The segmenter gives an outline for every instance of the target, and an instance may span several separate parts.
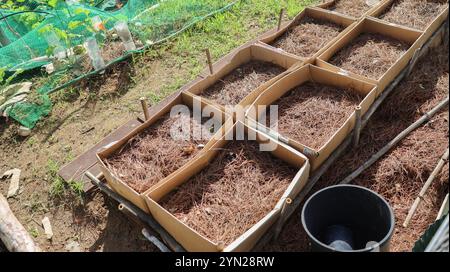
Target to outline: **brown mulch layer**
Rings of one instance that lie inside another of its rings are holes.
[[[407,43],[377,34],[362,33],[352,42],[334,55],[329,62],[334,65],[357,74],[365,76],[372,79],[377,80],[395,64],[402,54],[406,52],[410,46]]]
[[[281,134],[317,150],[325,144],[336,131],[340,128],[362,100],[361,95],[355,91],[348,89],[340,89],[335,87],[308,82],[293,89],[272,104],[273,105],[278,105],[278,120],[277,124],[270,124],[270,113],[266,117],[266,124],[273,128],[278,124],[278,130]]]
[[[258,61],[251,61],[233,70],[230,74],[229,74],[210,87],[203,91],[201,95],[202,96],[216,102],[221,105],[236,105],[252,91],[261,85],[285,71],[285,69],[270,62]]]
[[[343,29],[343,27],[334,23],[315,19],[306,16],[301,19],[293,26],[289,28],[286,32],[274,41],[271,45],[275,47],[280,48],[289,53],[291,53],[301,57],[310,57],[317,52],[340,33]]]
[[[397,0],[382,14],[378,17],[389,22],[407,26],[421,30],[423,30],[445,9],[448,5],[448,0]]]
[[[210,164],[198,174],[162,199],[161,205],[180,220],[212,241],[228,245],[257,223],[273,209],[295,176],[298,170],[267,152],[259,152],[259,144],[254,141],[235,141],[227,144],[224,148]]]
[[[398,145],[355,180],[353,184],[361,185],[376,191],[386,198],[394,210],[396,221],[395,231],[391,244],[391,251],[411,251],[414,244],[422,234],[434,220],[445,196],[448,192],[449,167],[447,162],[443,170],[429,189],[407,229],[401,226],[414,200],[418,195],[422,187],[448,146],[448,109],[434,116],[430,122],[414,131]],[[336,184],[360,166],[397,135],[435,106],[449,94],[449,61],[448,48],[440,46],[422,59],[416,66],[412,74],[404,81],[398,87],[383,103],[379,110],[375,113],[362,133],[360,147],[349,151],[336,162],[319,181],[311,194],[324,187]],[[295,215],[285,227],[277,243],[266,246],[265,250],[298,251],[310,251],[309,243],[300,221],[300,208]]]
[[[200,124],[192,115],[182,114],[172,117],[167,114],[143,132],[130,139],[127,144],[118,151],[105,160],[107,167],[113,174],[139,193],[142,193],[158,182],[178,169],[200,152],[199,144],[206,144],[212,135],[212,131],[204,125],[206,118]],[[182,133],[182,125],[190,124],[190,135],[189,139],[184,139]],[[174,126],[178,131],[173,132],[174,138],[171,132]]]
[[[337,0],[335,4],[328,8],[330,10],[338,12],[347,15],[357,18],[361,17],[364,13],[368,11],[372,7],[366,4],[366,0]]]

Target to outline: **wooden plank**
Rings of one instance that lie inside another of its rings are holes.
[[[84,153],[79,156],[74,160],[66,165],[62,167],[58,173],[65,181],[74,180],[85,181],[85,189],[89,190],[92,186],[90,182],[84,175],[87,170],[96,175],[100,173],[100,169],[97,165],[96,154],[99,149],[104,146],[114,141],[120,140],[132,130],[136,127],[142,124],[142,120],[138,118],[129,121],[111,133],[97,144]]]

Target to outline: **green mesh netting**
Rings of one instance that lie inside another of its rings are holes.
[[[39,1],[23,0],[21,9],[13,11],[4,9],[0,9],[0,43],[0,69],[12,72],[36,68],[51,62],[51,57],[57,50],[67,52],[67,50],[84,43],[86,39],[93,36],[98,38],[98,32],[93,27],[92,18],[99,16],[107,30],[111,30],[118,21],[126,21],[135,41],[140,45],[136,51],[144,50],[147,46],[163,41],[173,36],[199,21],[213,14],[230,8],[238,0],[127,0],[78,0],[54,1],[58,4],[52,8],[42,5]],[[25,102],[20,102],[5,111],[8,115],[26,127],[32,128],[41,117],[48,114],[51,109],[51,102],[46,94],[57,87],[61,75],[56,73],[47,84],[37,90],[40,102],[33,101]],[[111,64],[121,59],[120,57],[110,61]],[[87,74],[96,73],[91,71]],[[130,53],[125,51],[124,55]]]

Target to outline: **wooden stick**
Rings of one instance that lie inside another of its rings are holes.
[[[285,202],[283,203],[282,210],[281,209],[279,220],[278,220],[276,225],[274,239],[278,239],[279,234],[280,234],[285,221],[286,221],[286,212],[287,208],[291,203],[292,205],[292,199],[290,198],[286,198]]]
[[[285,10],[283,7],[280,11],[278,22],[277,32],[278,31],[281,29],[282,21],[284,16]]]
[[[212,60],[211,55],[209,48],[205,49],[205,50],[207,58],[207,60],[211,76],[214,73]]]
[[[406,129],[399,134],[361,166],[355,171],[345,178],[340,184],[347,184],[354,180],[357,177],[364,171],[372,165],[398,143],[413,131],[419,127],[426,122],[430,120],[432,116],[433,116],[442,109],[448,105],[449,101],[449,97],[448,97],[442,101],[435,107],[424,115],[418,120],[411,125]]]
[[[161,237],[169,246],[173,250],[177,252],[185,252],[184,248],[168,233],[149,215],[145,213],[137,207],[132,203],[113,191],[90,172],[86,172],[85,175],[90,179],[92,183],[96,186],[104,193],[109,197],[113,198],[118,202],[122,204],[123,208],[127,210],[126,212],[134,216],[146,224],[152,229],[156,231]]]
[[[145,120],[146,122],[149,118],[149,112],[148,105],[146,101],[146,98],[145,97],[141,97],[140,100],[142,108],[144,115]]]
[[[36,245],[30,236],[27,231],[14,215],[9,206],[7,201],[5,197],[0,193],[0,238],[3,242],[7,249],[11,252],[41,252],[40,248]]]
[[[437,165],[431,174],[422,188],[420,192],[418,197],[415,200],[412,206],[409,211],[407,216],[402,226],[406,228],[409,224],[420,203],[424,197],[428,189],[436,177],[441,171],[443,167],[448,160],[449,154],[449,150],[448,147],[446,151],[444,154],[440,159]]]
[[[355,148],[359,145],[361,129],[362,122],[361,117],[361,108],[359,105],[355,110],[355,124],[353,146]]]

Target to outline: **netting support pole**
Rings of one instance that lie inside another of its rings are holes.
[[[278,22],[277,32],[278,31],[281,29],[282,21],[284,16],[285,10],[283,7],[280,11]]]
[[[213,67],[211,56],[211,54],[209,48],[205,49],[207,60],[211,76],[214,72]]]
[[[142,108],[144,114],[145,120],[146,122],[149,118],[149,112],[148,105],[146,101],[146,98],[145,97],[141,97],[140,100]]]

